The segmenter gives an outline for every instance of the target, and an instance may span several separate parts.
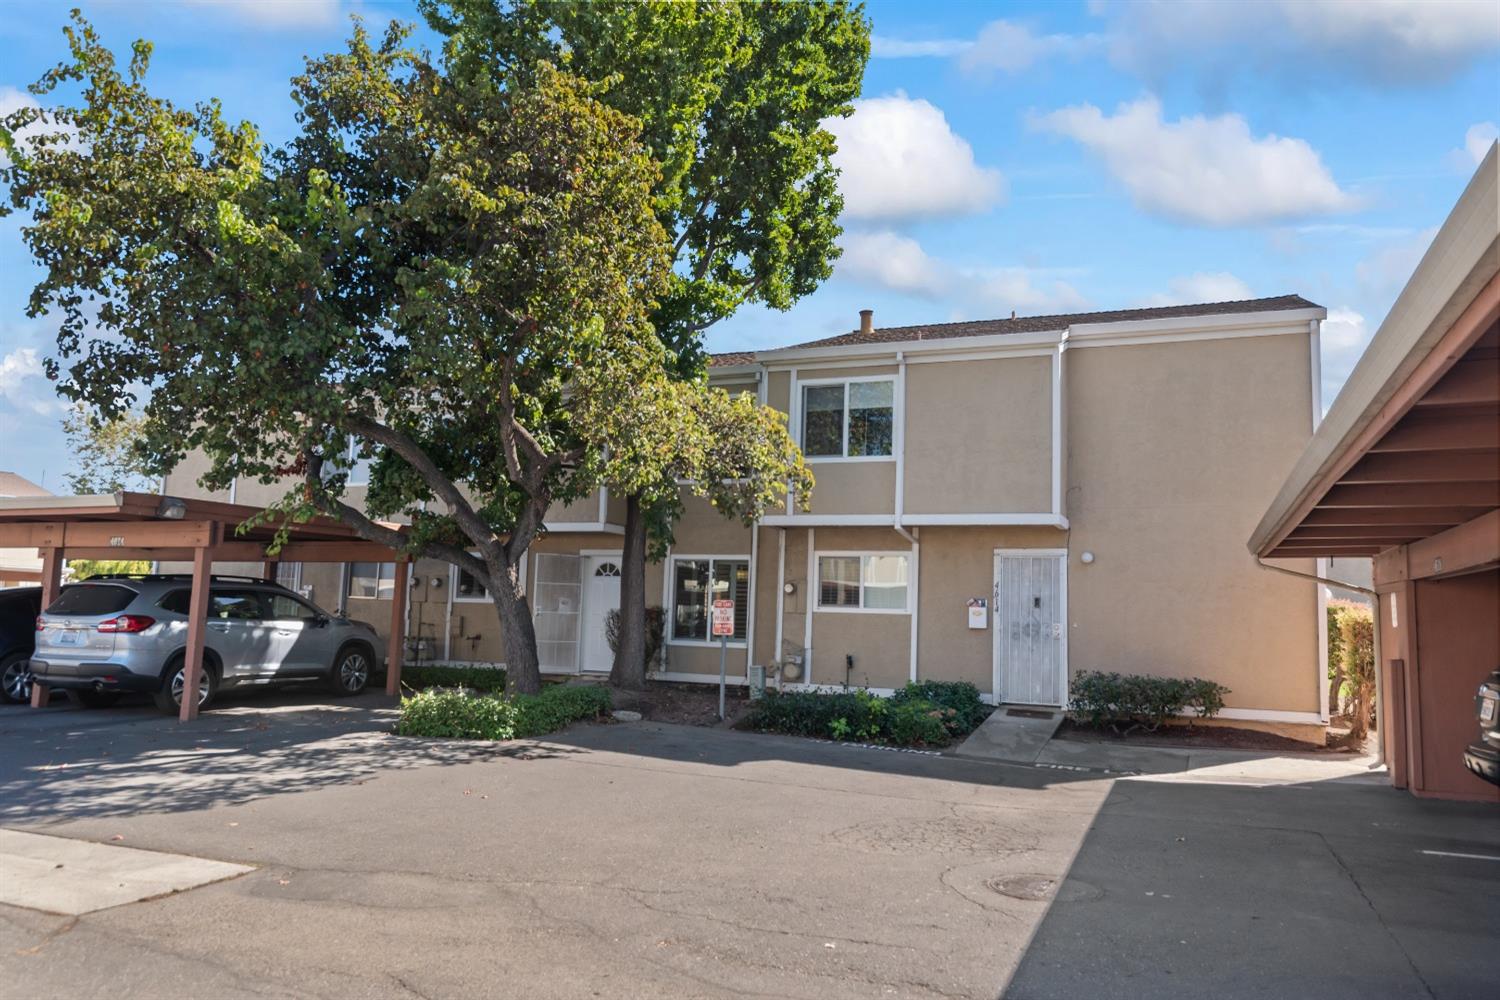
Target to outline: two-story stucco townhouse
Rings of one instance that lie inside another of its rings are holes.
[[[780,349],[715,357],[713,383],[751,393],[785,413],[817,478],[809,513],[790,502],[749,529],[690,499],[668,559],[648,569],[648,593],[668,611],[663,680],[717,681],[719,652],[707,629],[708,605],[715,596],[736,601],[730,677],[743,684],[749,665],[771,665],[772,684],[860,686],[883,692],[919,679],[972,680],[991,700],[1057,706],[1066,702],[1070,671],[1103,670],[1217,679],[1232,690],[1223,717],[1320,741],[1326,715],[1319,586],[1258,567],[1242,543],[1319,420],[1318,336],[1325,310],[1295,295],[1236,302],[889,328],[876,327],[867,311],[853,332]],[[544,673],[607,674],[606,612],[618,605],[623,502],[604,494],[554,511],[525,568]],[[497,614],[475,581],[445,564],[423,561],[413,571],[408,633],[412,659],[492,662],[502,657]],[[391,565],[283,567],[283,581],[310,588],[314,599],[379,624],[388,619]],[[201,463],[189,460],[163,484],[169,494],[194,494]],[[272,499],[278,488],[241,481],[231,499],[250,504]],[[1313,573],[1311,560],[1288,567]]]

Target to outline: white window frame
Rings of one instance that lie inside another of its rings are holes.
[[[709,561],[710,596],[712,592],[712,584],[715,579],[714,564],[718,562],[746,562],[748,572],[746,600],[747,639],[728,638],[728,647],[734,649],[745,649],[748,644],[749,631],[751,624],[748,614],[750,598],[755,586],[755,570],[750,554],[680,554],[673,551],[667,561],[667,589],[670,600],[669,606],[665,609],[668,617],[666,624],[666,643],[675,646],[709,648],[719,648],[720,640],[711,637],[704,639],[680,639],[675,637],[676,571],[678,561]]]
[[[356,563],[350,562],[346,564],[347,569],[344,596],[346,601],[351,599],[364,600],[393,600],[395,593],[395,562],[372,561],[378,566],[376,578],[376,593],[372,595],[356,595],[352,593],[353,582],[355,577],[353,567]],[[385,578],[386,567],[390,567],[391,592],[390,596],[381,596],[380,591],[382,582]]]
[[[463,571],[456,564],[450,564],[449,583],[449,591],[453,603],[471,603],[492,604],[492,598],[487,591],[485,596],[479,597],[460,595],[459,590],[460,575]],[[526,583],[527,557],[528,553],[523,553],[519,565],[518,570],[522,583],[523,593],[527,593]],[[478,553],[471,550],[469,554],[478,557]]]
[[[798,426],[797,441],[799,448],[805,446],[805,428],[807,412],[805,397],[807,387],[844,386],[841,454],[836,456],[816,456],[804,454],[806,463],[840,463],[895,462],[900,440],[898,429],[903,419],[901,395],[898,391],[896,374],[885,375],[851,376],[805,379],[797,379],[793,387],[797,395],[794,401],[798,411]],[[888,382],[892,387],[892,454],[880,456],[852,456],[848,455],[850,422],[849,417],[850,385],[854,383],[873,383]]]
[[[887,615],[911,615],[913,586],[911,577],[912,553],[908,550],[865,550],[853,551],[815,550],[813,564],[816,576],[813,582],[816,598],[814,609],[818,613],[878,614]],[[904,608],[868,608],[863,605],[865,593],[865,574],[866,560],[872,557],[897,557],[906,560],[908,578],[906,586],[906,603]],[[821,559],[826,558],[860,558],[859,584],[860,590],[860,606],[854,607],[824,605],[821,600]]]

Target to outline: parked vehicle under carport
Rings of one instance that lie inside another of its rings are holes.
[[[29,664],[36,638],[36,620],[41,608],[41,587],[18,587],[0,591],[0,699],[11,704],[29,701],[32,684],[32,676]]]
[[[184,683],[191,577],[179,574],[96,577],[64,587],[56,599],[35,621],[36,647],[30,660],[37,683],[74,692],[87,707],[106,707],[127,692],[149,693],[164,712],[179,711]],[[221,689],[235,686],[323,681],[335,695],[356,695],[382,667],[376,630],[366,623],[329,615],[287,588],[254,578],[214,576],[211,583],[205,638],[205,671],[198,693],[198,707],[206,706]]]
[[[1480,728],[1480,738],[1478,742],[1470,745],[1464,753],[1464,764],[1475,775],[1493,784],[1500,785],[1500,670],[1495,670],[1479,688],[1475,699],[1477,716]]]

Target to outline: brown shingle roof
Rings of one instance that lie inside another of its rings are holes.
[[[19,497],[52,496],[51,492],[40,486],[13,472],[7,471],[0,471],[0,497]]]
[[[1055,331],[1074,324],[1122,322],[1183,317],[1220,315],[1309,308],[1318,308],[1316,304],[1297,295],[1282,296],[1223,302],[1094,312],[892,327],[878,327],[868,334],[855,331],[791,346],[795,348],[836,347],[920,340]],[[749,361],[753,355],[733,355]],[[715,355],[715,364],[732,363],[718,361]]]
[[[709,362],[709,367],[721,367],[748,364],[755,362],[755,352],[725,352],[710,355]]]

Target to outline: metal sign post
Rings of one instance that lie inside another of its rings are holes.
[[[721,650],[720,662],[718,718],[722,721],[725,717],[727,644],[734,631],[734,601],[719,598],[712,604],[711,635],[719,637]]]

